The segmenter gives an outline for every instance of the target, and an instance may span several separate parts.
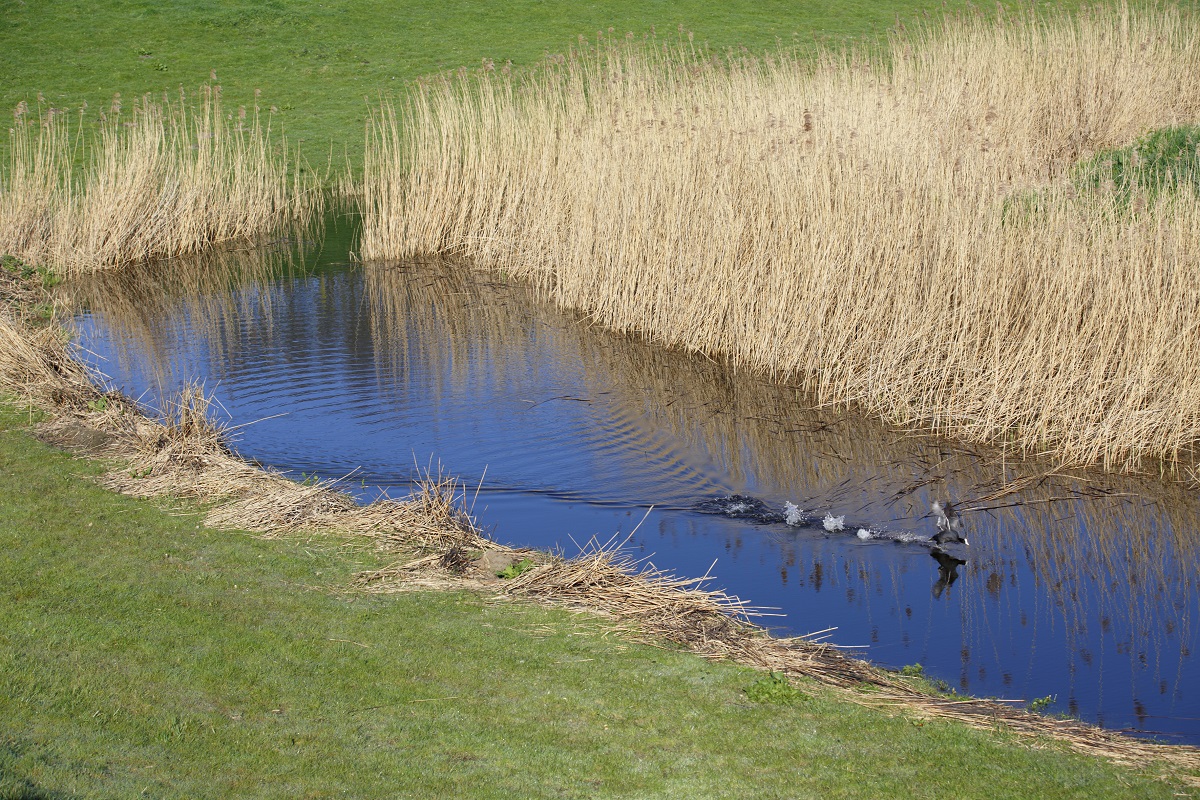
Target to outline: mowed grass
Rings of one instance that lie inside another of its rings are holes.
[[[0,108],[11,109],[23,100],[34,104],[40,91],[49,105],[74,108],[86,100],[94,109],[107,107],[115,91],[128,98],[145,93],[194,89],[216,72],[230,105],[252,102],[253,89],[262,89],[264,105],[276,105],[290,140],[301,144],[313,162],[323,164],[331,152],[340,160],[347,151],[355,161],[361,153],[368,102],[389,95],[411,78],[493,59],[499,66],[509,59],[519,66],[535,63],[547,52],[563,52],[581,35],[594,37],[598,31],[674,33],[681,24],[717,49],[741,45],[757,50],[774,47],[777,40],[842,41],[867,37],[878,40],[897,19],[967,7],[964,1],[898,0],[825,4],[740,0],[722,3],[609,0],[589,3],[529,0],[501,3],[413,0],[401,3],[293,0],[203,0],[95,0],[83,3],[0,1]]]
[[[673,651],[628,644],[588,617],[455,592],[368,596],[343,591],[355,570],[379,564],[378,554],[333,540],[266,540],[205,529],[186,510],[170,513],[89,485],[99,467],[35,443],[24,430],[26,417],[8,407],[0,418],[0,798],[153,796],[158,797],[620,797],[1168,797],[1177,787],[1092,759],[1013,741],[1001,733],[866,711],[816,686],[803,685],[808,698],[792,706],[756,704],[744,692],[760,674]]]

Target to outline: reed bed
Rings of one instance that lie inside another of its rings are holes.
[[[125,109],[118,95],[110,109],[93,122],[84,108],[76,114],[51,107],[34,110],[24,103],[15,110],[10,131],[10,166],[0,183],[0,253],[66,273],[80,273],[152,259],[196,252],[211,244],[261,236],[292,222],[307,223],[322,204],[315,180],[304,172],[283,138],[272,134],[269,112],[260,112],[257,93],[253,107],[226,111],[219,86],[203,86],[195,105],[181,92],[177,99],[142,97]]]
[[[711,54],[689,42],[611,37],[552,58],[531,74],[467,70],[421,82],[398,108],[383,104],[370,122],[364,179],[362,257],[377,260],[449,252],[529,281],[546,296],[605,325],[797,382],[821,403],[852,404],[893,422],[1117,470],[1194,466],[1200,429],[1200,268],[1200,199],[1187,183],[1133,197],[1104,184],[1083,190],[1071,178],[1078,164],[1106,150],[1130,144],[1151,129],[1200,122],[1200,27],[1193,12],[1164,6],[1150,9],[1111,8],[1068,14],[952,17],[922,30],[895,32],[887,54]]]

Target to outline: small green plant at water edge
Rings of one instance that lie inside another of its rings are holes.
[[[107,399],[103,397],[97,399],[88,401],[87,405],[90,411],[101,412],[107,409]]]
[[[43,266],[35,267],[10,254],[2,254],[0,258],[0,265],[5,271],[19,274],[22,280],[27,280],[36,275],[40,277],[43,288],[50,289],[62,282],[62,278],[51,269]]]
[[[780,705],[791,705],[810,699],[808,695],[790,683],[784,672],[772,671],[767,675],[744,689],[748,698],[755,703],[766,703]]]
[[[62,278],[49,268],[43,267],[38,267],[35,272],[40,276],[42,285],[44,289],[49,289],[54,287],[62,282]]]
[[[537,565],[531,560],[526,558],[512,564],[500,571],[496,573],[497,577],[504,579],[512,579],[532,569]]]
[[[1047,696],[1036,698],[1028,703],[1028,709],[1033,712],[1042,712],[1056,701],[1056,695],[1047,695]]]
[[[919,663],[914,663],[900,668],[896,673],[902,676],[915,679],[930,691],[952,698],[966,698],[960,694],[944,680],[935,678],[925,673],[923,665]]]

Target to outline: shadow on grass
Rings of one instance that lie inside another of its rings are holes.
[[[69,796],[65,793],[41,788],[28,778],[18,776],[12,769],[11,761],[15,759],[19,753],[17,746],[10,741],[0,741],[0,800],[61,800]]]
[[[12,789],[0,789],[0,800],[59,800],[68,796],[58,792],[51,792],[41,789],[28,781],[21,781],[21,785]]]

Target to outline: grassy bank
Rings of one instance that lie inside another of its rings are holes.
[[[365,180],[364,258],[393,258],[428,252],[454,252],[539,285],[547,296],[618,330],[636,331],[662,343],[711,354],[800,383],[825,403],[852,403],[891,420],[974,440],[1012,442],[1023,452],[1048,452],[1066,462],[1118,469],[1167,468],[1189,478],[1200,433],[1197,285],[1200,232],[1200,183],[1191,177],[1148,189],[1119,175],[1097,178],[1096,154],[1127,147],[1151,129],[1200,124],[1200,19],[1166,6],[1158,10],[1100,9],[1079,16],[1019,14],[998,22],[976,15],[895,35],[887,59],[786,51],[763,57],[714,58],[687,40],[607,39],[520,75],[488,69],[425,83],[395,112],[386,104],[374,124]]]
[[[910,18],[924,10],[940,10],[944,4],[917,0],[890,0],[829,5],[741,0],[718,4],[687,0],[669,3],[634,3],[624,0],[581,3],[564,0],[518,0],[494,6],[456,0],[446,2],[407,0],[403,3],[290,0],[267,3],[233,0],[216,3],[167,3],[138,0],[96,0],[82,14],[74,4],[6,2],[1,5],[4,23],[0,32],[0,108],[11,109],[23,100],[33,105],[40,91],[56,107],[106,106],[116,91],[128,98],[200,85],[215,70],[233,103],[250,103],[254,89],[263,89],[265,103],[277,105],[290,139],[321,164],[330,152],[360,156],[367,102],[418,76],[480,63],[482,58],[528,66],[547,52],[563,52],[580,34],[592,36],[611,27],[620,32],[673,31],[682,24],[718,48],[743,44],[756,50],[798,37],[806,41],[880,36],[899,17]],[[945,4],[952,9],[968,5],[958,0]]]
[[[1177,788],[1093,759],[1020,744],[997,733],[861,709],[816,684],[799,684],[806,696],[791,706],[752,702],[745,691],[761,673],[668,650],[622,643],[594,619],[528,606],[490,603],[465,593],[345,594],[353,572],[381,564],[377,553],[326,539],[265,540],[206,529],[194,513],[167,513],[89,485],[99,468],[32,442],[24,429],[28,417],[6,405],[0,417],[0,549],[0,604],[0,797],[255,796],[579,796],[830,797],[915,795],[977,797],[1168,797]]]

